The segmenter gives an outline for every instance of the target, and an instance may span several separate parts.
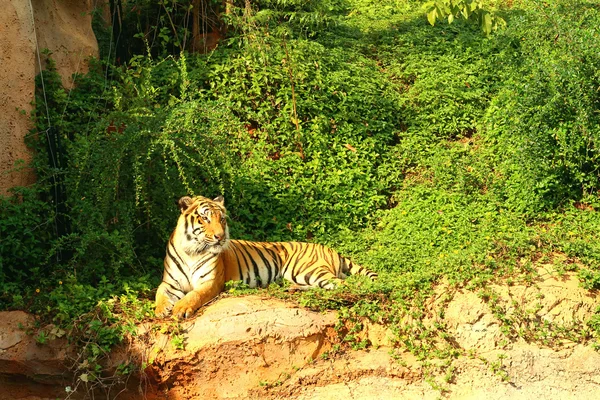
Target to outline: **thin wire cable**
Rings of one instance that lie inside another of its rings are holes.
[[[73,79],[71,83],[71,87],[69,88],[67,100],[66,100],[62,115],[61,116],[60,122],[62,123],[65,114],[69,103],[71,94],[73,90],[75,83],[75,79]],[[77,66],[75,72],[76,74],[77,72],[78,74],[81,61],[82,55],[84,48],[85,47],[82,47],[79,54]]]
[[[68,95],[63,112],[61,116],[61,124],[62,122],[65,114],[69,103],[71,94],[74,88],[75,83],[75,79],[73,79],[71,83],[71,86],[69,90]],[[84,49],[83,45],[78,56],[78,61],[77,66],[75,70],[75,74],[79,72],[79,68],[81,64],[82,55]],[[98,1],[100,0],[95,0],[93,9],[96,10],[98,6]],[[92,31],[92,35],[95,37],[92,26],[89,27]],[[112,41],[111,44],[112,46]]]
[[[34,33],[34,37],[36,48],[36,52],[40,74],[45,105],[46,105],[46,114],[48,122],[48,127],[51,128],[51,122],[49,114],[45,86],[43,74],[43,70],[41,62],[41,59],[37,37],[37,32],[35,24],[34,10],[33,9],[32,0],[29,0],[30,12],[32,21],[32,25]]]
[[[42,66],[40,52],[37,37],[37,32],[35,24],[35,19],[32,0],[29,0],[30,11],[34,36],[36,51],[42,86],[42,90],[45,104],[46,115],[48,123],[48,128],[45,130],[46,138],[49,144],[48,146],[48,150],[52,160],[52,177],[54,181],[53,190],[54,188],[54,203],[55,215],[58,215],[58,205],[57,201],[58,197],[58,193],[56,171],[57,166],[55,154],[53,153],[50,141],[49,131],[52,126],[49,111]],[[58,234],[58,224],[55,216],[54,221],[54,229]],[[59,256],[57,252],[57,262]]]
[[[113,29],[116,19],[116,11],[115,13],[116,5],[115,1],[115,9],[111,10],[112,16],[109,44],[108,53],[106,57],[106,68],[104,76],[104,85],[102,91],[102,95],[106,92],[108,80],[108,75],[110,59],[112,51],[114,35],[114,29]],[[86,131],[90,132],[89,131],[89,127],[93,116],[91,112],[88,121],[86,125]],[[102,96],[100,96],[96,102],[96,107],[101,100]],[[107,99],[105,102],[105,109],[108,101]],[[120,37],[120,33],[117,39],[117,41]]]

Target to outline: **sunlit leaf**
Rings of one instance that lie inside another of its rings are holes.
[[[433,10],[428,13],[427,14],[427,18],[430,25],[434,26],[435,24],[437,13],[437,9],[434,8]]]
[[[490,14],[489,13],[485,13],[483,16],[482,21],[482,29],[486,35],[490,34],[492,30],[492,19]]]

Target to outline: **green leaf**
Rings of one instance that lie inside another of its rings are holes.
[[[427,18],[430,24],[430,25],[434,26],[435,24],[436,19],[437,15],[437,10],[435,7],[433,10],[428,13],[427,14]]]
[[[468,6],[466,6],[462,8],[461,12],[463,16],[465,19],[469,19],[471,13]]]
[[[492,30],[492,19],[490,14],[489,13],[485,13],[483,14],[482,23],[482,29],[486,35],[490,34]]]

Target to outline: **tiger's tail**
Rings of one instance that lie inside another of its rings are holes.
[[[354,275],[361,275],[369,277],[371,280],[375,280],[378,276],[375,272],[371,271],[366,268],[354,263],[350,260],[344,257],[340,257],[342,258],[342,272],[347,275],[349,274]]]

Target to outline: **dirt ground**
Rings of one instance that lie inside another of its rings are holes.
[[[222,298],[204,309],[199,316],[182,324],[181,331],[174,333],[170,321],[149,321],[138,327],[138,336],[128,345],[113,353],[111,362],[115,365],[127,359],[147,366],[142,374],[129,380],[127,385],[111,388],[110,392],[94,393],[94,398],[145,399],[433,399],[441,398],[458,399],[600,399],[600,355],[590,344],[574,342],[553,332],[561,332],[560,327],[583,327],[600,303],[597,294],[581,289],[576,278],[570,274],[559,276],[551,270],[540,269],[540,278],[532,285],[494,285],[489,288],[499,296],[492,304],[470,290],[454,290],[441,284],[436,291],[450,296],[433,296],[431,310],[443,308],[443,313],[431,316],[432,321],[442,318],[461,355],[446,366],[444,376],[428,372],[436,361],[424,362],[400,347],[392,352],[393,333],[383,326],[367,324],[361,334],[373,344],[365,350],[329,355],[338,338],[335,326],[338,319],[334,312],[321,313],[313,312],[288,302],[256,296]],[[0,387],[0,399],[20,399],[65,398],[65,373],[60,371],[60,358],[67,354],[58,343],[40,355],[32,354],[36,346],[27,335],[14,331],[16,321],[8,322],[9,330],[0,330]],[[526,333],[513,338],[502,332],[501,325],[490,306],[500,307],[506,315],[521,323]],[[80,386],[70,398],[82,398],[88,393]],[[12,313],[11,318],[17,318],[23,323],[30,317],[23,313]],[[175,334],[181,335],[185,349],[176,348]],[[549,341],[540,339],[548,326]],[[533,335],[539,335],[536,340],[525,340]]]
[[[537,397],[548,399],[600,399],[600,355],[591,346],[556,337],[546,346],[519,338],[508,340],[490,307],[477,293],[466,290],[452,292],[449,302],[442,304],[444,322],[457,345],[465,354],[452,361],[450,378],[428,377],[424,363],[407,351],[391,356],[393,334],[381,326],[367,325],[362,334],[373,344],[367,351],[350,351],[326,359],[322,356],[330,350],[335,334],[333,327],[337,318],[333,313],[319,314],[278,301],[252,297],[223,299],[209,308],[190,328],[190,345],[185,352],[171,351],[167,342],[158,345],[162,350],[147,371],[157,385],[156,398],[181,399],[195,398],[328,399],[436,399],[442,397],[454,399],[529,399]],[[489,288],[499,296],[493,305],[502,308],[507,316],[518,320],[518,310],[531,312],[521,317],[521,324],[532,334],[541,334],[545,321],[555,328],[559,326],[570,327],[582,325],[595,311],[600,302],[597,295],[580,288],[576,277],[568,274],[560,277],[549,267],[539,269],[539,279],[532,285],[494,285]],[[441,284],[432,302],[432,309],[436,308],[435,302],[451,289]],[[430,382],[437,382],[441,387],[434,388]]]

